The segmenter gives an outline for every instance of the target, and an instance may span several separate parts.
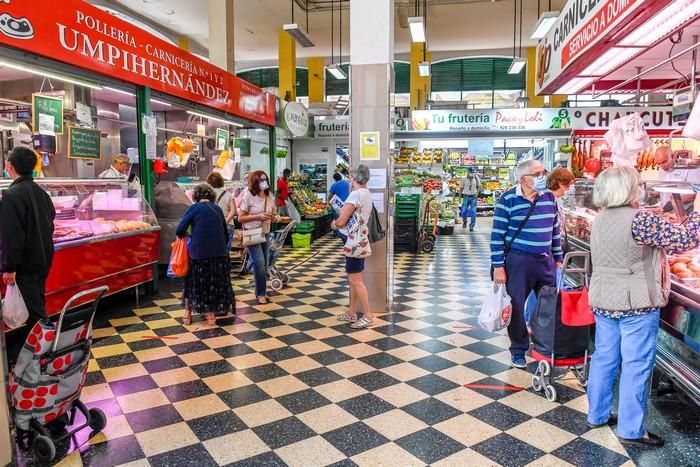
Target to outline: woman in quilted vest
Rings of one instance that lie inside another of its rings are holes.
[[[670,289],[670,272],[665,252],[677,253],[697,248],[700,229],[700,194],[695,199],[694,210],[685,225],[675,225],[659,215],[638,208],[644,192],[638,172],[633,167],[616,167],[605,170],[596,180],[592,202],[602,210],[593,223],[591,236],[592,272],[590,287],[590,300],[596,319],[596,349],[593,355],[588,383],[588,398],[589,404],[588,423],[591,428],[617,424],[617,434],[623,444],[658,447],[663,445],[663,439],[645,429],[644,423],[647,407],[648,385],[654,365],[661,307],[667,305]],[[620,367],[618,416],[611,415],[614,387]]]

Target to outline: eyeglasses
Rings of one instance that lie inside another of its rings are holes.
[[[545,169],[542,170],[531,174],[525,174],[524,176],[538,177],[547,175],[548,173],[549,172]]]

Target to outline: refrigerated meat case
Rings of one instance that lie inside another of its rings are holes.
[[[664,375],[668,377],[687,399],[700,406],[700,273],[682,278],[671,272],[671,293],[668,305],[661,310],[660,330],[657,345],[656,368]],[[589,243],[592,224],[598,212],[592,202],[592,196],[594,181],[578,179],[575,183],[575,193],[561,199],[561,208],[564,214],[567,250],[590,251]],[[653,210],[675,223],[683,223],[692,209],[694,195],[692,186],[684,183],[649,181],[644,183],[645,193],[643,208]],[[690,261],[694,264],[700,265],[700,248],[681,255],[669,255],[669,263]]]
[[[51,197],[56,209],[53,238],[55,253],[46,288],[46,306],[49,316],[59,313],[69,298],[81,291],[104,285],[109,286],[109,295],[151,282],[153,278],[153,265],[157,264],[160,227],[152,210],[138,190],[132,189],[127,181],[105,179],[93,180],[61,179],[46,179],[40,178],[35,180]],[[13,182],[8,179],[0,179],[0,203],[4,192]]]

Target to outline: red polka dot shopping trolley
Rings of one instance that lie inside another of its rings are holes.
[[[10,379],[9,389],[12,400],[14,420],[17,428],[17,441],[23,449],[31,448],[36,461],[41,464],[52,462],[56,454],[56,444],[72,436],[79,431],[88,427],[94,432],[100,432],[106,425],[106,415],[98,408],[88,409],[79,399],[87,376],[92,340],[92,323],[98,304],[109,288],[105,286],[76,294],[67,301],[57,321],[40,321],[34,325],[23,346]],[[84,303],[87,297],[97,297],[91,304],[73,309],[77,303]]]

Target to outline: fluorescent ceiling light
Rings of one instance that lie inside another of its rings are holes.
[[[82,80],[70,78],[64,76],[25,66],[5,61],[0,61],[0,66],[3,66],[20,71],[26,72],[52,79],[54,79],[68,83],[93,89],[98,90],[104,89],[102,87]]]
[[[430,62],[425,61],[418,63],[419,75],[419,76],[424,77],[429,77],[430,75]]]
[[[188,110],[187,112],[188,114],[211,120],[220,122],[232,125],[239,127],[245,127],[242,124],[228,120],[206,114]]]
[[[582,76],[604,76],[625,63],[640,52],[641,48],[613,47],[604,53],[579,74]]]
[[[327,67],[327,71],[336,79],[341,80],[347,79],[347,75],[343,69],[338,65],[334,64]]]
[[[291,24],[285,24],[282,29],[287,32],[300,46],[305,48],[314,47],[315,45],[311,39],[306,32],[301,29],[295,22]]]
[[[552,27],[556,22],[559,16],[559,11],[544,11],[540,16],[531,34],[531,39],[539,40],[544,38]]]
[[[408,19],[408,24],[412,38],[412,42],[421,43],[426,42],[426,37],[423,17],[412,17]]]
[[[526,59],[521,57],[514,57],[511,63],[507,73],[510,74],[518,74],[522,71],[526,64]]]
[[[587,86],[593,82],[597,78],[591,77],[578,77],[572,79],[566,84],[559,89],[555,94],[560,95],[568,95],[573,94],[579,91]]]
[[[641,46],[649,46],[673,32],[681,26],[691,21],[700,14],[700,2],[696,0],[675,0],[650,19],[627,35],[618,45]]]
[[[116,88],[105,86],[104,89],[106,90],[135,98],[135,96],[133,93]],[[155,103],[169,107],[173,106],[170,103],[155,99],[150,99],[151,103]]]
[[[153,103],[165,106],[170,107],[173,105],[167,102],[155,99],[150,99],[151,103]]]

